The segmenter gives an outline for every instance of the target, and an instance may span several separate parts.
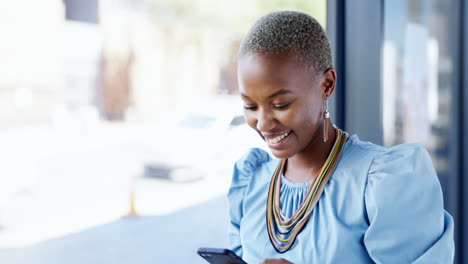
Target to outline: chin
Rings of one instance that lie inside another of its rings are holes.
[[[271,153],[277,158],[282,159],[286,159],[291,157],[295,154],[289,151],[285,149],[286,150],[279,150],[270,148]]]

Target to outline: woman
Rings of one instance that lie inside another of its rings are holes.
[[[333,125],[329,117],[327,101],[333,93],[336,85],[337,74],[333,68],[329,42],[324,31],[315,19],[301,12],[283,11],[269,14],[258,20],[242,42],[238,59],[238,77],[246,121],[266,142],[276,159],[272,159],[267,153],[259,149],[252,149],[235,164],[232,183],[228,196],[230,203],[230,239],[231,249],[250,263],[452,263],[454,254],[453,221],[450,215],[444,211],[441,188],[427,152],[418,144],[403,144],[389,149],[370,143],[360,141],[356,135],[351,136]]]

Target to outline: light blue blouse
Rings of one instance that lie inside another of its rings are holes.
[[[441,187],[428,154],[422,147],[416,144],[403,144],[388,149],[377,145],[361,141],[354,135],[348,139],[340,159],[307,223],[290,250],[282,254],[276,252],[269,239],[266,226],[266,209],[268,190],[271,177],[280,159],[272,159],[264,150],[252,149],[235,164],[232,182],[228,195],[230,206],[230,227],[229,234],[230,248],[249,263],[257,263],[267,258],[283,258],[295,263],[392,263],[453,263],[454,252],[453,225],[452,217],[444,210]],[[283,177],[281,189],[281,210],[284,216],[291,217],[301,202],[310,183],[293,183]]]

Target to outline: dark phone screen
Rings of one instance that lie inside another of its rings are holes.
[[[212,264],[248,264],[244,261],[234,253],[231,251],[227,249],[211,248],[200,248],[197,252],[200,256]]]

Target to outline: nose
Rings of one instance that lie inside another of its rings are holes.
[[[273,129],[275,124],[275,119],[273,115],[268,111],[263,110],[259,110],[258,113],[256,126],[257,130],[262,131],[260,132],[265,132],[269,131]]]

